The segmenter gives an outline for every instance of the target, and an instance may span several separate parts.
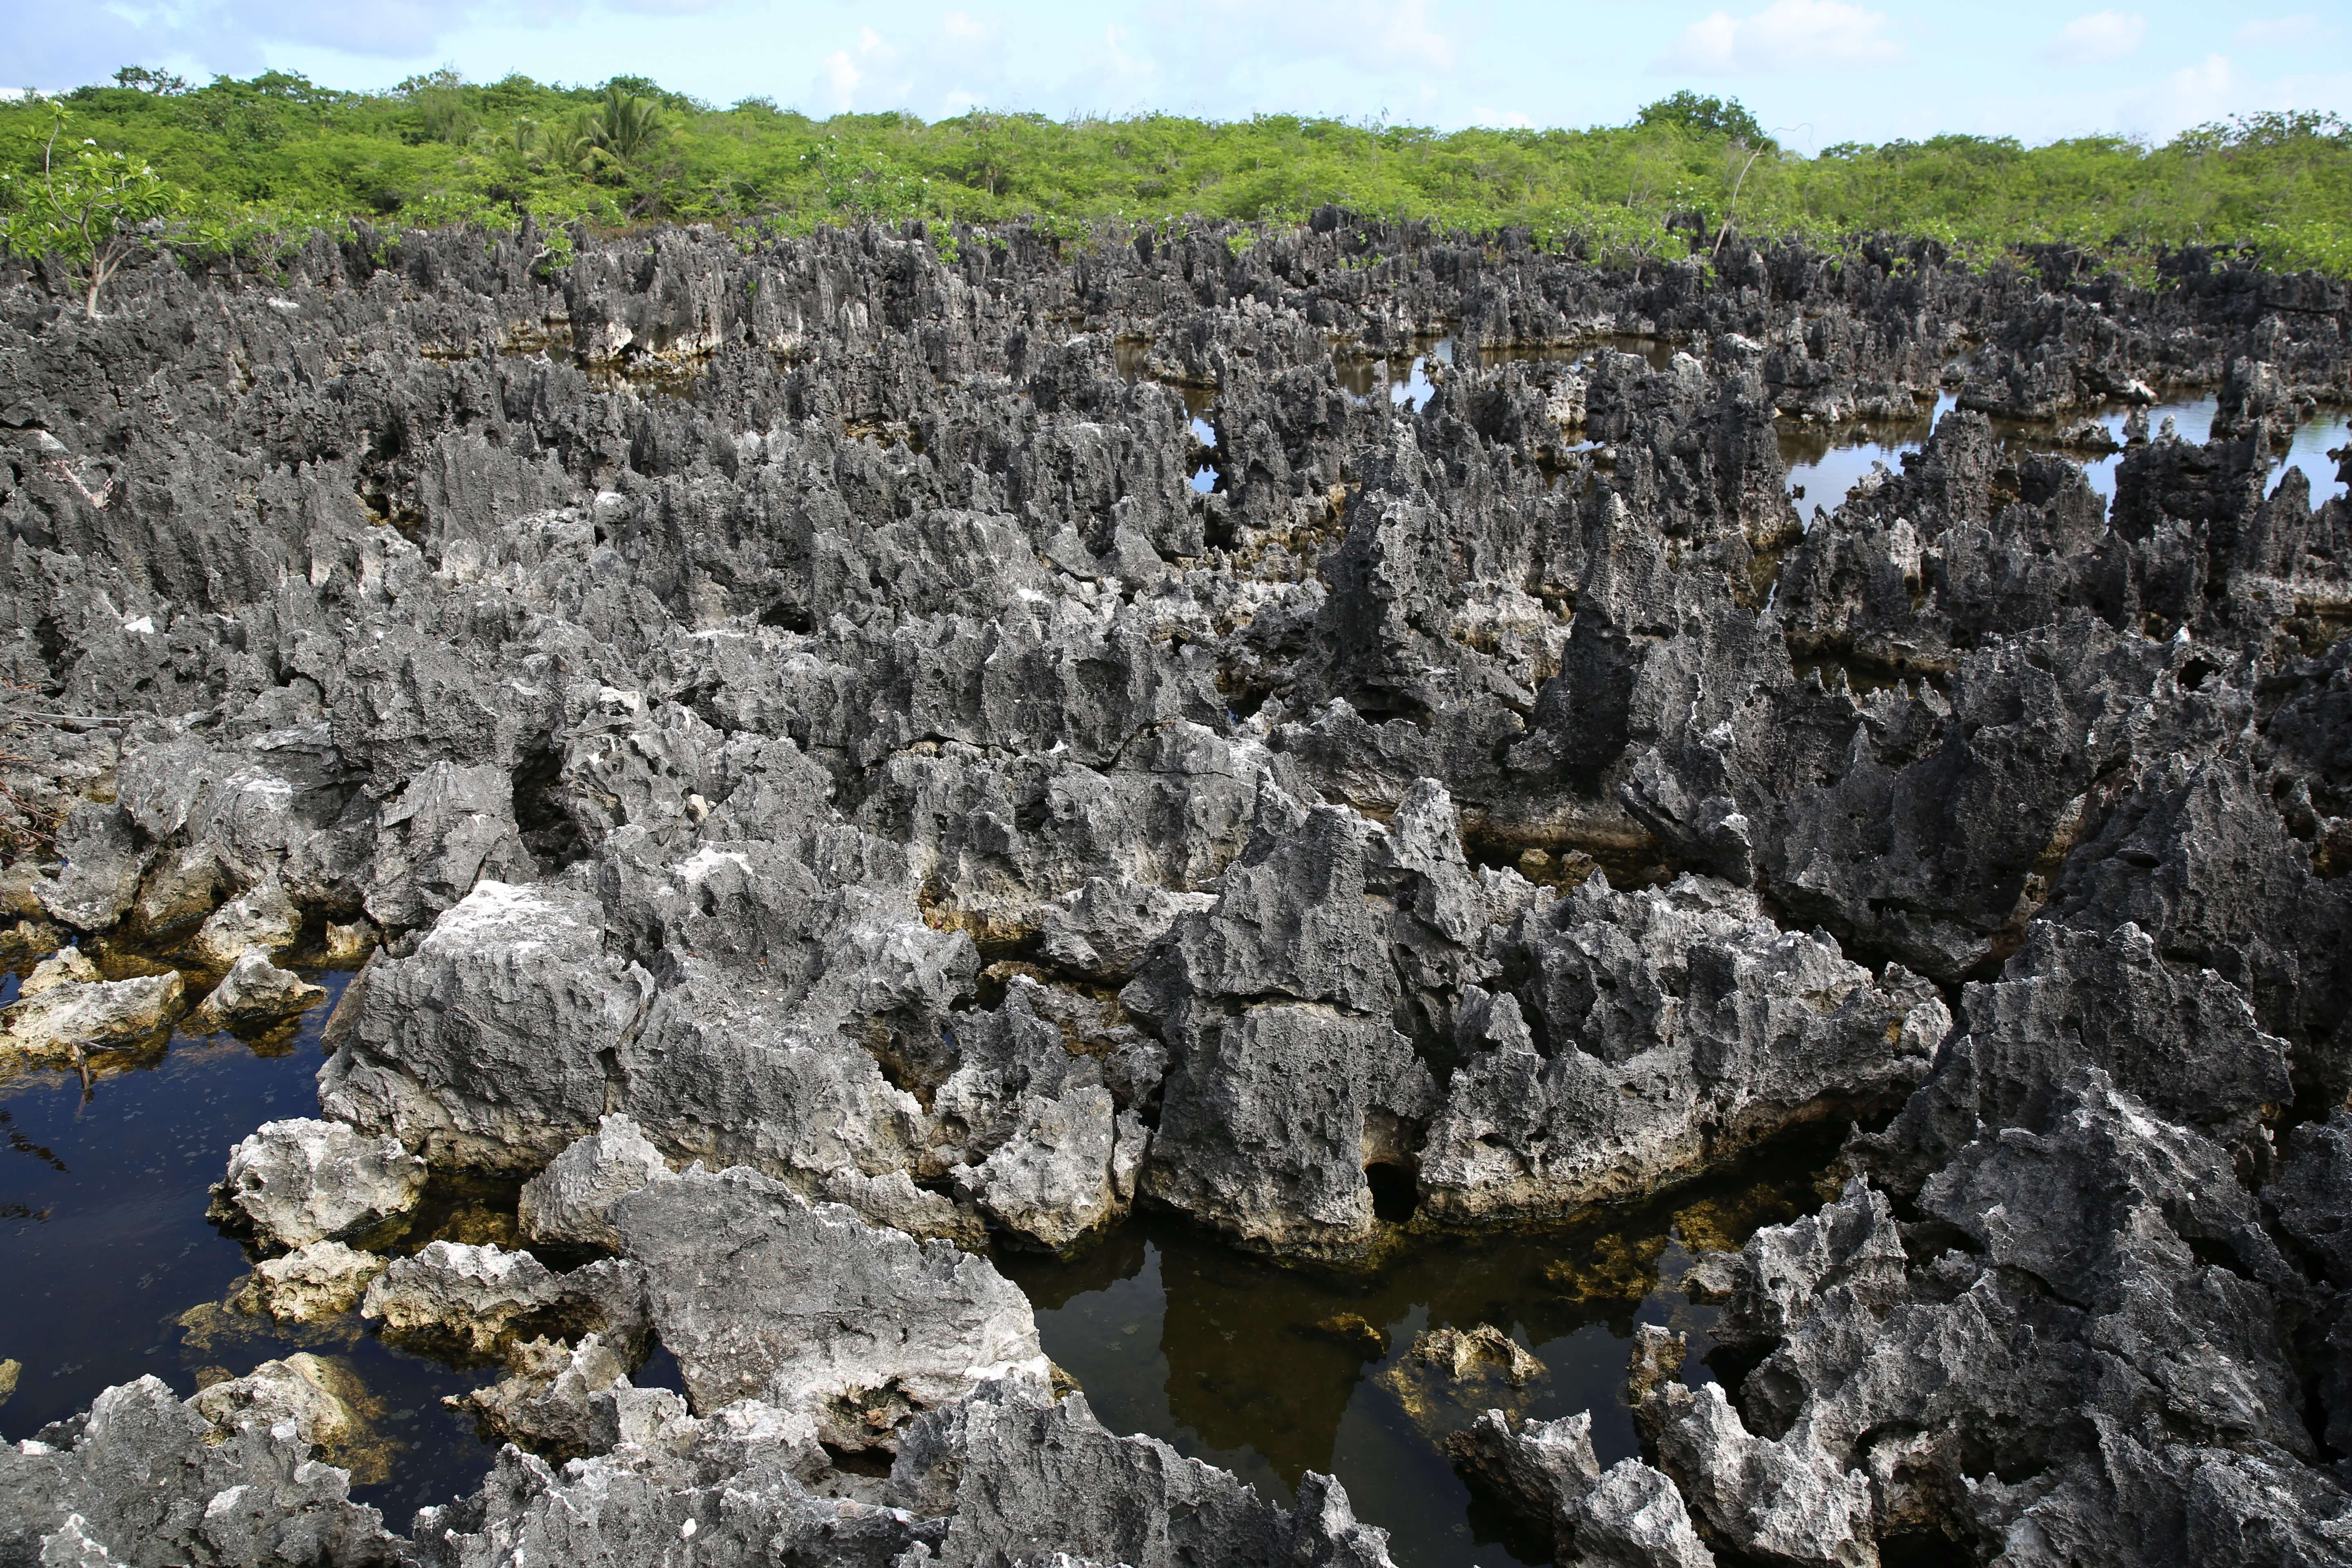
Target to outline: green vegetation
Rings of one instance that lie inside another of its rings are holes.
[[[823,222],[924,218],[987,226],[1030,216],[1067,236],[1096,221],[1296,220],[1328,201],[1375,217],[1426,218],[1449,230],[1528,229],[1538,243],[1610,260],[1710,253],[1729,235],[1792,236],[1835,247],[1874,234],[1928,238],[1979,261],[2023,245],[2056,243],[2142,275],[2163,248],[2190,244],[2253,247],[2268,263],[2352,276],[2352,128],[2331,114],[2262,114],[2190,132],[2158,148],[2098,136],[2028,148],[2011,139],[1953,136],[1880,146],[1840,145],[1810,159],[1778,147],[1739,103],[1682,92],[1645,108],[1632,126],[1580,131],[1432,130],[1272,115],[1228,124],[1156,115],[1058,122],[1036,115],[974,113],[929,124],[901,114],[844,115],[819,121],[754,99],[720,110],[631,77],[591,88],[549,87],[518,76],[483,86],[436,72],[382,93],[341,93],[281,72],[198,87],[131,67],[113,83],[65,95],[70,136],[156,170],[183,205],[175,245],[246,251],[356,216],[382,227],[581,220],[604,230],[668,220],[804,230]],[[24,100],[0,107],[0,211],[30,213],[51,107]]]
[[[43,142],[37,178],[26,177],[19,202],[0,216],[0,239],[22,254],[53,257],[85,300],[86,315],[96,320],[102,285],[147,241],[141,226],[178,210],[182,196],[149,165],[121,152],[100,150],[88,138],[60,161],[57,145],[68,123],[62,109],[51,105],[49,132]],[[0,190],[17,184],[15,174],[0,171]]]

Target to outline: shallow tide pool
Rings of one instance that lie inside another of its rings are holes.
[[[89,1091],[73,1073],[24,1071],[0,1079],[0,1356],[22,1363],[15,1393],[0,1405],[0,1436],[14,1442],[84,1408],[103,1388],[153,1373],[184,1397],[208,1383],[248,1373],[260,1362],[306,1350],[334,1362],[368,1393],[368,1440],[331,1458],[353,1469],[355,1494],[403,1526],[414,1508],[473,1489],[492,1456],[438,1399],[492,1380],[485,1370],[461,1371],[386,1347],[357,1320],[289,1329],[225,1310],[222,1300],[251,1267],[245,1247],[205,1219],[210,1186],[222,1176],[230,1148],[267,1120],[316,1115],[315,1074],[324,1060],[318,1032],[348,975],[305,972],[331,995],[294,1026],[251,1044],[228,1036],[176,1037],[159,1053],[98,1053]],[[445,1226],[457,1215],[445,1197],[432,1217]]]
[[[1870,422],[1827,430],[1787,421],[1778,424],[1778,437],[1790,492],[1808,529],[1819,513],[1832,513],[1878,463],[1899,474],[1901,455],[1920,450],[1937,421],[1957,405],[1954,395],[1939,395],[1931,416],[1907,421]],[[2287,453],[2266,459],[2266,489],[2273,494],[2288,468],[2305,473],[2315,507],[2347,491],[2328,450],[2352,441],[2345,409],[2323,406],[2297,426]],[[2147,408],[2151,433],[2170,420],[2182,439],[2198,444],[2208,440],[2218,402],[2210,395],[2162,402]],[[2121,451],[2100,457],[2076,452],[2061,453],[2080,464],[2095,492],[2112,501]],[[2026,450],[2053,450],[2046,431],[1997,422],[1996,428],[2004,440]],[[2094,416],[2120,444],[2130,408],[2116,404]]]
[[[1393,1557],[1406,1568],[1544,1562],[1547,1552],[1468,1493],[1439,1444],[1490,1404],[1543,1418],[1591,1408],[1604,1464],[1637,1451],[1621,1386],[1635,1323],[1666,1323],[1691,1332],[1690,1379],[1701,1382],[1714,1313],[1671,1288],[1696,1248],[1725,1246],[1819,1205],[1832,1149],[1820,1142],[1760,1154],[1708,1181],[1564,1228],[1417,1238],[1374,1272],[1304,1270],[1244,1256],[1167,1218],[1143,1215],[1072,1260],[1001,1250],[996,1261],[1034,1302],[1043,1345],[1113,1431],[1157,1436],[1286,1501],[1308,1468],[1339,1475],[1362,1519],[1391,1530]],[[20,1072],[0,1082],[0,1358],[23,1363],[16,1392],[0,1404],[0,1436],[14,1442],[83,1408],[104,1388],[152,1373],[182,1394],[299,1350],[330,1359],[360,1390],[364,1436],[328,1458],[354,1470],[354,1492],[404,1529],[415,1509],[471,1491],[494,1454],[440,1399],[496,1380],[495,1367],[452,1365],[387,1346],[360,1318],[283,1328],[226,1305],[253,1257],[205,1216],[231,1147],[266,1120],[312,1115],[327,1003],[270,1037],[173,1037],[166,1049],[105,1056],[88,1089],[72,1073]],[[513,1185],[437,1180],[395,1252],[434,1238],[512,1243]],[[1496,1328],[1534,1356],[1541,1372],[1455,1385],[1411,1354],[1425,1329]],[[638,1380],[677,1385],[664,1354]],[[339,994],[346,975],[308,972]]]

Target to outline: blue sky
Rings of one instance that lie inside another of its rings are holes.
[[[102,79],[132,61],[191,77],[287,68],[338,88],[378,88],[446,64],[479,81],[518,70],[546,80],[589,81],[633,72],[720,104],[760,94],[812,113],[904,108],[930,120],[981,106],[1066,115],[1155,109],[1226,118],[1280,110],[1431,124],[1584,125],[1623,121],[1638,105],[1683,86],[1738,96],[1793,147],[1964,132],[2015,134],[2032,142],[2098,131],[2161,138],[2222,114],[2283,107],[2352,112],[2352,0],[2201,0],[2096,6],[1993,0],[1921,6],[1880,0],[1736,0],[1731,4],[1472,4],[1423,0],[992,5],[982,0],[0,0],[0,34],[13,45],[0,75],[47,90]]]

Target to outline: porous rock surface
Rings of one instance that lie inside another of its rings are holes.
[[[1382,1562],[1336,1485],[1309,1477],[1292,1511],[1049,1394],[1026,1305],[967,1245],[1075,1249],[1145,1203],[1271,1253],[1361,1260],[1413,1226],[1539,1219],[1663,1185],[1793,1125],[1866,1120],[1843,1199],[1703,1265],[1724,1293],[1729,1383],[1689,1389],[1656,1334],[1636,1358],[1644,1458],[1600,1470],[1581,1428],[1481,1424],[1456,1450],[1582,1562],[1871,1563],[1892,1539],[2009,1563],[2336,1562],[2350,1556],[2352,917],[2352,506],[2270,466],[2303,411],[2352,396],[2345,286],[2183,249],[2147,290],[2056,249],[1973,270],[1921,244],[1830,255],[1734,237],[1697,263],[1607,271],[1504,234],[1471,243],[1332,212],[1236,249],[1220,226],[1064,238],[879,228],[753,244],[702,231],[318,236],[268,286],[142,261],[91,322],[13,263],[0,277],[0,677],[97,722],[10,741],[13,797],[61,814],[50,853],[5,868],[11,954],[103,940],[252,983],[309,930],[365,963],[329,1025],[319,1121],[268,1127],[234,1155],[222,1213],[277,1248],[289,1309],[368,1271],[319,1248],[410,1207],[426,1164],[531,1177],[524,1240],[565,1258],[443,1238],[373,1277],[366,1298],[386,1326],[505,1364],[475,1415],[513,1442],[481,1490],[394,1541],[287,1428],[221,1430],[152,1381],[112,1389],[59,1440],[6,1451],[4,1561],[652,1561],[690,1541],[698,1562]],[[3,1040],[40,1056],[139,1042],[177,1015],[179,977],[109,983],[64,966],[11,1006]],[[1904,462],[1803,520],[1787,492],[1780,426],[1921,416],[1941,390],[1958,402]],[[2212,388],[2213,439],[2130,426],[2107,500],[2074,462],[2097,408]],[[1433,331],[1454,340],[1423,401],[1350,391],[1367,358],[1402,373]],[[655,1336],[687,1373],[688,1396],[630,1383]],[[850,1450],[896,1453],[888,1483],[834,1462]]]
[[[259,1262],[240,1297],[251,1309],[284,1321],[307,1322],[357,1310],[371,1283],[388,1267],[384,1258],[331,1239],[312,1242],[294,1251]]]
[[[225,1180],[214,1190],[214,1217],[245,1225],[264,1243],[291,1250],[329,1238],[346,1238],[412,1206],[425,1185],[425,1163],[393,1139],[365,1137],[342,1122],[292,1119],[266,1123],[231,1151]]]
[[[1043,1389],[1048,1373],[1027,1300],[991,1264],[940,1240],[919,1241],[893,1228],[870,1226],[842,1205],[808,1204],[782,1184],[745,1168],[713,1173],[697,1170],[642,1189],[618,1205],[612,1220],[625,1252],[641,1270],[652,1328],[676,1358],[695,1408],[711,1411],[749,1397],[810,1414],[824,1440],[849,1449],[889,1447],[909,1413],[950,1405],[982,1383],[1010,1380]]]
[[[237,957],[225,976],[196,1007],[191,1020],[200,1028],[214,1029],[236,1026],[270,1023],[304,1011],[326,998],[324,988],[302,981],[297,974],[274,965],[259,952],[249,948]]]
[[[525,1236],[534,1242],[574,1243],[617,1247],[621,1239],[611,1220],[616,1204],[649,1183],[671,1174],[660,1153],[626,1115],[617,1113],[602,1118],[597,1131],[580,1139],[524,1185],[519,1199],[519,1223]]]

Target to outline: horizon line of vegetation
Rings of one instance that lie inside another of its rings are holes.
[[[1844,142],[1809,157],[1780,146],[1738,101],[1682,91],[1644,107],[1629,125],[1585,130],[1431,129],[1275,114],[1223,122],[1149,113],[1108,120],[977,111],[933,122],[905,113],[839,114],[821,121],[756,98],[720,110],[632,76],[589,87],[548,86],[518,75],[479,85],[442,69],[375,93],[328,89],[286,71],[193,85],[147,68],[125,67],[110,84],[0,102],[0,239],[18,254],[53,256],[96,306],[108,259],[166,239],[179,250],[232,256],[278,254],[356,218],[380,227],[583,224],[606,233],[675,222],[792,233],[869,220],[994,226],[1024,220],[1055,237],[1079,237],[1098,224],[1299,223],[1326,205],[1373,221],[1426,221],[1443,232],[1523,231],[1533,245],[1610,266],[1711,258],[1732,235],[1847,249],[1878,236],[1930,242],[1972,267],[2050,244],[2150,285],[2164,254],[2194,246],[2250,255],[2264,266],[2352,279],[2352,126],[2332,112],[2265,112],[2199,127],[2158,145],[2094,135],[2029,147],[2011,138],[1952,135],[1874,145]]]

